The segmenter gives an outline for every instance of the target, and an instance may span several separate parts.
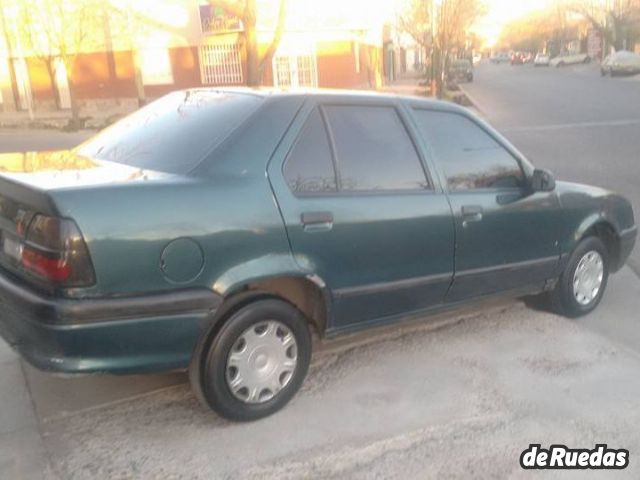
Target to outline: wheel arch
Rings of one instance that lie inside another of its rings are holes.
[[[610,273],[614,273],[622,267],[620,260],[620,237],[614,223],[609,219],[604,216],[600,215],[599,216],[590,218],[582,224],[576,233],[575,240],[573,247],[574,248],[584,239],[590,237],[597,237],[606,245],[609,256]]]
[[[293,305],[304,314],[318,335],[323,336],[331,321],[331,295],[324,281],[316,275],[304,275],[286,273],[249,279],[237,284],[224,294],[223,309],[225,304],[232,305],[234,309],[239,308],[254,300],[262,298],[277,298],[285,301]]]
[[[256,301],[268,299],[277,299],[282,300],[296,307],[305,315],[311,326],[319,335],[323,336],[331,317],[331,295],[323,280],[314,275],[299,275],[289,273],[285,274],[247,279],[243,282],[239,282],[224,292],[222,304],[210,318],[194,349],[189,367],[189,377],[194,393],[201,404],[210,408],[209,404],[202,389],[203,364],[205,360],[204,353],[223,326],[228,318],[244,307]]]

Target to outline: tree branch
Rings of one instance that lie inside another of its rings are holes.
[[[399,26],[401,30],[405,32],[411,36],[413,40],[421,46],[426,46],[426,38],[427,30],[422,31],[414,27],[411,21],[407,21],[404,17],[400,16],[398,19]]]

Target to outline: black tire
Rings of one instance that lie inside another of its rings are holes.
[[[275,298],[262,298],[232,310],[226,319],[220,319],[223,323],[205,333],[195,350],[190,370],[190,380],[195,394],[201,402],[224,418],[236,421],[252,421],[271,415],[286,405],[300,388],[308,371],[311,353],[311,337],[307,320],[301,312],[289,303]],[[263,322],[268,319],[282,323],[291,331],[297,343],[297,360],[295,368],[288,383],[273,397],[261,403],[248,403],[241,400],[233,394],[226,380],[227,359],[230,351],[236,341],[246,330]]]
[[[570,257],[568,262],[553,291],[549,293],[550,301],[550,305],[553,311],[570,318],[576,318],[588,314],[596,308],[602,299],[607,283],[609,271],[609,257],[607,248],[603,242],[598,237],[587,237],[580,242]],[[590,251],[595,251],[600,254],[603,266],[603,270],[602,281],[598,293],[588,304],[584,305],[578,302],[574,294],[574,290],[573,281],[575,272],[581,259]]]

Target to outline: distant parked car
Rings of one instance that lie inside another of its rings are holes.
[[[491,57],[491,62],[497,64],[510,62],[511,58],[508,52],[500,52]]]
[[[538,53],[535,58],[534,61],[534,66],[549,66],[550,62],[550,57],[548,54],[542,53]]]
[[[590,63],[591,59],[587,54],[581,53],[579,54],[562,54],[550,60],[549,65],[555,67],[560,67],[568,65],[586,63]]]
[[[448,79],[458,82],[460,81],[473,82],[473,66],[471,62],[467,59],[456,59],[451,61],[448,71]]]
[[[477,53],[473,55],[472,62],[474,65],[479,63],[482,59],[482,54]]]
[[[226,418],[248,421],[267,416],[283,407],[300,388],[309,368],[313,330],[323,338],[422,315],[494,295],[541,295],[556,312],[575,318],[593,311],[602,299],[609,274],[621,269],[633,248],[637,233],[631,203],[621,195],[595,187],[555,180],[550,172],[535,168],[512,144],[474,114],[453,104],[393,95],[229,89],[197,89],[173,92],[130,115],[71,151],[32,153],[21,162],[19,153],[0,157],[0,334],[35,366],[45,370],[72,373],[137,373],[188,368],[190,381],[199,400]]]
[[[631,75],[640,73],[640,55],[633,52],[622,50],[606,56],[601,65],[601,75],[604,76],[608,74],[612,76],[626,74]]]
[[[525,62],[525,57],[523,53],[519,52],[515,52],[511,55],[511,59],[510,61],[511,65],[523,65]]]

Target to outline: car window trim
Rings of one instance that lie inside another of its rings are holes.
[[[424,189],[394,189],[390,190],[370,190],[348,191],[306,192],[295,192],[291,191],[292,194],[298,198],[338,197],[369,196],[388,196],[411,195],[418,195],[425,194],[432,195],[438,193],[434,190]]]
[[[352,102],[322,101],[317,104],[326,122],[326,127],[335,160],[336,175],[342,185],[339,167],[340,163],[335,146],[335,141],[330,123],[325,111],[325,107],[337,106],[340,107],[344,106],[361,107],[378,107],[389,108],[393,110],[397,116],[416,154],[426,182],[425,187],[421,188],[399,189],[364,190],[346,190],[338,189],[338,193],[353,195],[366,194],[377,194],[386,193],[397,194],[397,192],[435,192],[435,188],[434,183],[427,169],[421,154],[421,150],[414,139],[403,115],[396,102],[368,102],[364,103]],[[335,192],[318,192],[322,195],[327,194],[332,194]]]
[[[323,112],[319,110],[318,105],[314,105],[305,116],[301,123],[301,125],[291,145],[288,149],[284,157],[280,170],[280,172],[288,188],[294,196],[307,196],[310,194],[317,195],[334,194],[339,191],[339,181],[336,163],[333,152],[333,146],[324,117]],[[323,126],[323,127],[331,155],[331,164],[333,168],[333,172],[336,188],[335,190],[324,191],[320,192],[297,192],[291,189],[285,173],[285,169],[288,162],[291,158],[292,153],[297,145],[301,140],[308,121],[316,110],[319,112]]]
[[[479,128],[499,145],[516,163],[522,175],[523,182],[526,182],[528,176],[520,158],[517,157],[504,143],[482,124],[466,113],[447,109],[431,108],[427,106],[420,106],[410,105],[411,109],[415,112],[420,111],[425,111],[456,115],[468,120]],[[421,134],[431,157],[439,170],[441,171],[443,179],[443,189],[449,193],[474,192],[485,192],[487,193],[492,191],[501,192],[518,190],[519,191],[526,189],[526,184],[516,187],[483,187],[464,189],[459,190],[450,188],[440,160],[434,151],[431,143],[428,138]],[[418,121],[416,116],[416,122],[419,126]]]
[[[342,180],[341,176],[339,172],[339,166],[336,146],[334,137],[332,129],[330,128],[328,119],[325,111],[321,103],[317,105],[313,108],[318,110],[320,114],[325,132],[330,149],[334,171],[335,180],[336,184],[336,192],[342,192]]]

